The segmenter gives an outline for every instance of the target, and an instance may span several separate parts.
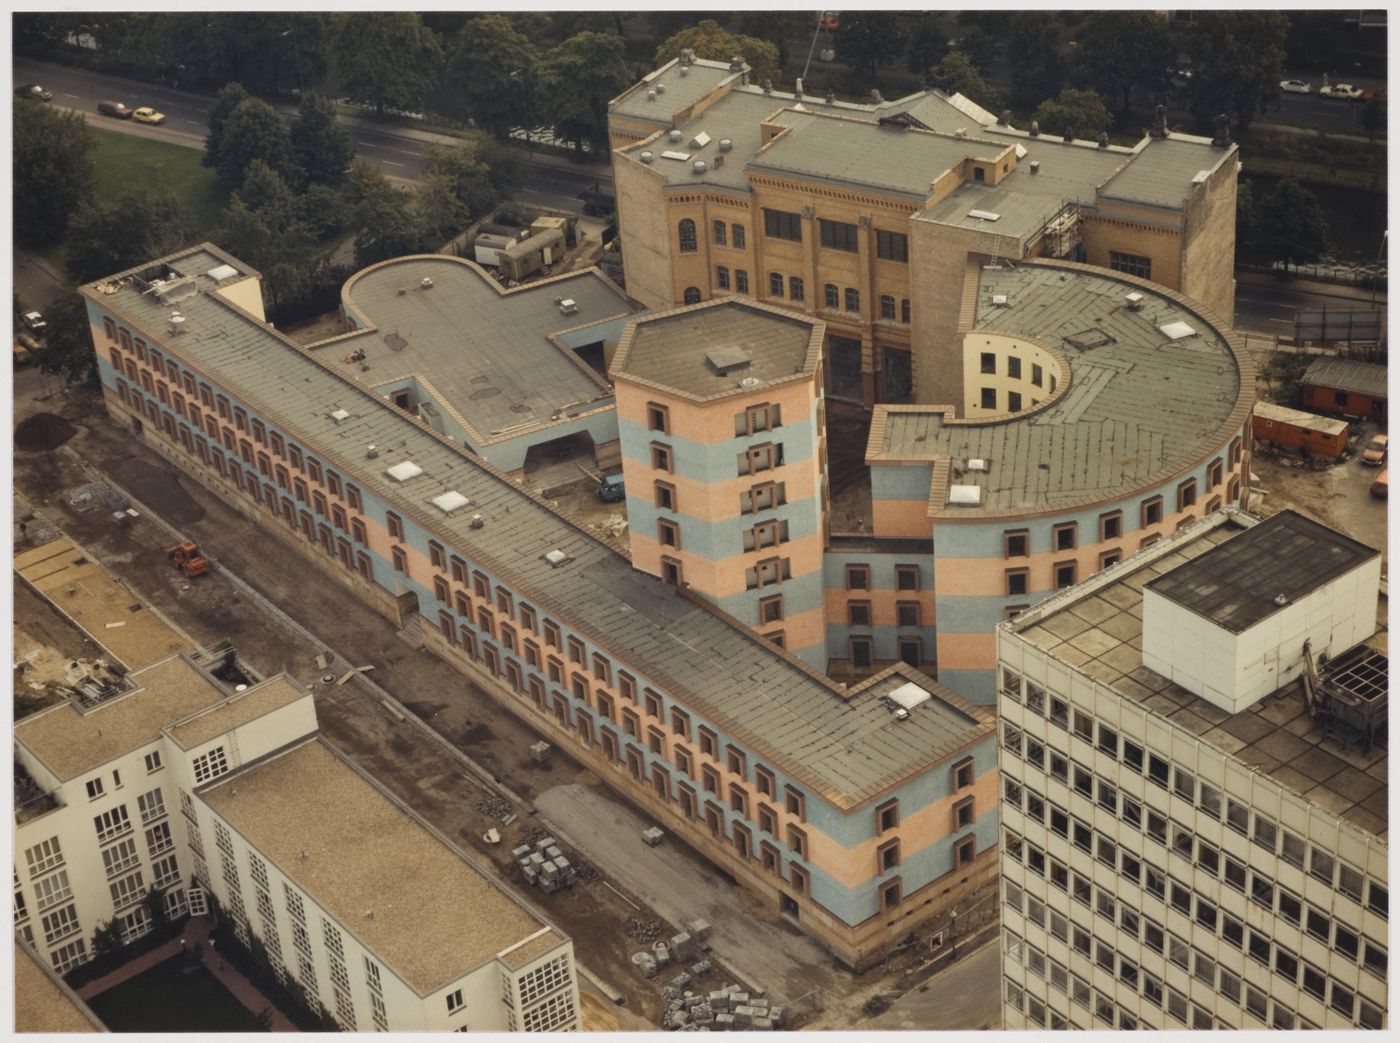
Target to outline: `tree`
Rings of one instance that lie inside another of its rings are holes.
[[[75,291],[70,291],[49,307],[46,312],[47,330],[42,346],[31,354],[41,372],[60,376],[66,384],[85,384],[96,387],[98,382],[96,361],[86,300]]]
[[[372,105],[381,116],[388,107],[413,112],[421,106],[422,99],[434,86],[443,63],[443,50],[437,34],[423,24],[419,15],[411,13],[342,12],[336,15],[330,45],[331,66],[350,99]]]
[[[442,179],[455,200],[474,217],[486,214],[500,202],[500,194],[492,183],[489,168],[478,156],[471,142],[462,147],[450,148],[434,145],[428,147],[427,171],[430,177]]]
[[[1246,264],[1255,263],[1266,263],[1260,254],[1258,243],[1258,210],[1253,183],[1247,180],[1239,179],[1237,187],[1236,205],[1235,246],[1237,262]]]
[[[259,158],[250,162],[243,184],[233,195],[229,207],[225,210],[220,238],[230,251],[262,272],[264,291],[272,307],[303,296],[314,283],[319,264],[316,255],[316,235],[303,219],[295,197],[282,175]]]
[[[1012,103],[1021,109],[1031,109],[1040,103],[1054,97],[1062,88],[1065,71],[1061,54],[1060,24],[1055,15],[1045,11],[1024,11],[1014,15],[1011,21],[1007,55],[1012,72]]]
[[[412,211],[422,235],[422,239],[433,248],[439,248],[467,227],[473,218],[485,211],[472,211],[456,194],[456,185],[450,177],[431,174],[419,184],[413,196]]]
[[[72,219],[66,238],[67,269],[74,280],[81,284],[133,267],[147,260],[173,252],[193,237],[191,217],[188,210],[174,194],[158,185],[129,183],[110,194],[92,199],[82,205]]]
[[[669,36],[656,50],[654,62],[659,66],[679,56],[683,49],[691,49],[697,58],[728,62],[735,56],[741,57],[751,67],[750,82],[762,83],[766,80],[778,81],[781,69],[777,45],[764,39],[729,32],[711,18]]]
[[[996,40],[989,29],[982,25],[976,25],[949,46],[964,54],[975,69],[983,75],[988,73],[995,59],[996,47]],[[1006,21],[998,20],[998,24],[1003,24],[1002,32],[1009,23],[1010,12],[1003,12]]]
[[[222,125],[216,167],[221,182],[230,187],[241,184],[252,161],[260,160],[279,173],[291,184],[300,183],[301,174],[286,121],[281,114],[260,99],[250,98],[239,103]]]
[[[1120,115],[1127,116],[1135,98],[1141,99],[1161,90],[1176,53],[1166,23],[1159,14],[1149,11],[1098,11],[1086,16],[1078,32],[1074,79],[1077,85],[1092,88],[1105,98],[1117,103]]]
[[[1377,97],[1373,96],[1364,103],[1360,113],[1360,121],[1363,128],[1367,131],[1369,143],[1374,144],[1376,135],[1380,128],[1385,125],[1385,114]]]
[[[99,922],[94,929],[92,939],[92,949],[95,955],[101,957],[117,951],[122,945],[119,926],[114,918]]]
[[[223,135],[223,128],[228,119],[241,103],[249,99],[250,95],[240,82],[228,82],[219,90],[209,111],[208,122],[209,132],[206,138],[205,151],[201,161],[204,166],[213,167],[217,166]]]
[[[1036,109],[1033,117],[1042,132],[1050,134],[1061,134],[1072,129],[1076,138],[1094,138],[1112,127],[1113,119],[1102,98],[1094,91],[1087,90],[1065,89],[1055,98],[1042,102]]]
[[[1241,134],[1247,129],[1254,116],[1278,98],[1289,20],[1287,15],[1276,11],[1198,11],[1186,42],[1193,61],[1193,76],[1190,87],[1190,110],[1198,130],[1210,129],[1216,114],[1234,115]]]
[[[170,920],[167,910],[164,893],[155,886],[151,884],[141,902],[145,907],[154,932],[157,937],[164,935],[170,926]]]
[[[866,73],[872,85],[878,82],[878,66],[891,63],[899,57],[904,48],[904,34],[893,12],[859,9],[843,12],[837,39],[837,51],[840,58],[852,68]]]
[[[22,242],[38,245],[57,241],[66,228],[72,215],[90,191],[94,170],[95,136],[78,113],[66,112],[39,103],[20,101],[14,105],[12,154],[13,172],[14,227],[16,238]]]
[[[356,203],[353,223],[357,230],[354,241],[356,264],[362,267],[399,256],[421,252],[428,247],[422,226],[407,194],[395,189],[384,176],[361,161],[357,161],[350,178]]]
[[[960,93],[985,109],[995,112],[1000,110],[1003,100],[1001,92],[989,84],[974,67],[966,55],[959,51],[952,51],[926,73],[926,79],[930,87],[936,87],[948,94]]]
[[[503,138],[511,129],[528,123],[533,108],[531,95],[538,53],[534,45],[514,27],[507,16],[496,12],[470,18],[457,34],[444,77],[449,109],[471,117],[480,126]]]
[[[309,92],[301,100],[298,120],[291,128],[291,140],[307,180],[313,183],[335,185],[342,182],[355,154],[354,142],[346,128],[337,121],[334,104],[331,100]]]
[[[1257,204],[1257,240],[1259,252],[1267,264],[1281,262],[1289,266],[1315,262],[1325,253],[1327,246],[1327,224],[1317,197],[1292,178],[1285,178]]]
[[[908,35],[908,50],[906,58],[906,69],[914,73],[921,73],[939,62],[947,54],[948,44],[947,38],[940,28],[936,16],[928,11],[917,15]]]
[[[621,39],[592,32],[583,32],[574,35],[550,51],[540,66],[540,102],[560,138],[575,143],[581,152],[583,142],[589,143],[595,155],[605,155],[608,147],[607,112],[608,102],[632,82],[632,74],[625,58]]]

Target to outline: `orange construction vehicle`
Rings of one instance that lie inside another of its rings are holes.
[[[192,578],[206,573],[209,568],[209,563],[200,550],[196,542],[186,541],[178,545],[166,549],[167,556],[173,560],[175,567],[183,571],[187,577]]]

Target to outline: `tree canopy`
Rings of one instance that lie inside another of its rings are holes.
[[[904,33],[893,11],[856,9],[842,13],[840,27],[837,32],[836,49],[838,57],[854,69],[866,73],[872,86],[878,81],[878,66],[891,64],[902,54],[904,46]]]
[[[47,330],[41,347],[32,353],[34,362],[42,372],[60,376],[66,384],[97,384],[97,370],[94,346],[85,299],[75,291],[68,291],[46,309]]]
[[[1023,11],[1013,15],[1010,25],[1007,55],[1011,70],[1011,101],[1021,110],[1030,109],[1058,94],[1064,84],[1065,68],[1060,52],[1062,46],[1060,24],[1055,14],[1045,11]]]
[[[750,81],[761,84],[766,80],[778,81],[781,69],[777,45],[767,40],[728,31],[711,18],[669,36],[656,50],[654,61],[659,66],[679,56],[682,50],[689,49],[699,58],[728,62],[735,56],[741,56],[751,69]]]
[[[1327,251],[1328,226],[1317,197],[1292,178],[1285,178],[1253,206],[1255,225],[1251,235],[1258,254],[1266,263],[1282,262],[1290,266],[1315,262]]]
[[[14,103],[12,157],[15,236],[22,242],[36,245],[54,242],[62,235],[75,211],[90,191],[94,172],[95,136],[80,114],[67,112],[39,103],[21,100]]]
[[[292,184],[300,184],[301,173],[287,124],[281,114],[260,99],[248,98],[237,105],[221,126],[215,165],[220,181],[229,187],[242,183],[253,160],[261,160]]]
[[[240,82],[227,82],[217,93],[214,101],[209,110],[207,121],[209,129],[201,162],[204,166],[217,167],[223,135],[223,128],[228,119],[241,103],[252,97]]]
[[[1176,50],[1163,17],[1152,11],[1105,11],[1093,12],[1085,17],[1078,32],[1074,79],[1078,85],[1088,87],[1118,105],[1119,114],[1126,115],[1135,100],[1144,101],[1163,88],[1170,68],[1175,62]]]
[[[73,216],[65,237],[67,270],[76,283],[85,283],[172,252],[187,243],[193,236],[190,214],[175,195],[158,185],[133,184],[85,202]]]
[[[1089,90],[1065,89],[1056,97],[1042,102],[1035,110],[1033,117],[1042,132],[1049,134],[1063,134],[1071,129],[1076,138],[1094,138],[1111,128],[1113,119],[1103,100],[1096,92]]]
[[[959,51],[952,51],[927,71],[926,79],[929,86],[938,88],[948,94],[959,93],[986,109],[995,113],[1002,108],[1003,96],[999,90],[991,86],[976,69],[966,54]]]
[[[335,15],[329,49],[332,70],[348,96],[354,100],[371,105],[381,114],[388,108],[415,112],[421,108],[423,99],[435,85],[444,60],[443,49],[436,33],[424,25],[419,15],[412,13],[343,12]]]
[[[1190,108],[1197,130],[1207,131],[1218,113],[1234,116],[1240,132],[1245,131],[1255,116],[1278,98],[1289,23],[1289,15],[1276,11],[1199,11],[1188,35],[1188,48],[1193,60],[1194,75],[1190,87]]]
[[[469,19],[456,36],[446,68],[443,97],[454,114],[471,117],[481,127],[503,138],[513,127],[522,126],[533,117],[534,68],[538,61],[537,48],[501,13],[487,13]]]
[[[594,32],[581,32],[569,38],[550,51],[541,64],[539,76],[541,104],[560,138],[579,145],[587,141],[595,154],[605,154],[608,148],[607,103],[633,81],[632,72],[624,57],[623,43],[620,39]]]
[[[353,141],[347,129],[337,121],[335,107],[331,100],[309,92],[302,98],[298,120],[291,128],[291,140],[306,178],[309,182],[334,185],[343,181],[355,153]]]

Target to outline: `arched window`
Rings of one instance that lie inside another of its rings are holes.
[[[689,305],[700,303],[701,297],[698,287],[688,287],[684,290],[683,299],[684,304]]]
[[[687,218],[680,221],[678,226],[679,242],[680,251],[688,253],[697,251],[697,237],[695,221]]]

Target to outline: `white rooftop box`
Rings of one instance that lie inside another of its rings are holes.
[[[1172,341],[1178,340],[1196,334],[1195,329],[1184,321],[1174,321],[1159,327],[1160,331]]]
[[[387,469],[385,473],[393,479],[399,482],[404,482],[423,473],[422,468],[410,461],[404,461]]]
[[[949,496],[949,503],[957,505],[975,506],[980,505],[981,497],[981,487],[974,485],[956,485],[950,485]]]
[[[449,514],[460,507],[470,504],[470,499],[455,490],[451,490],[433,498],[431,502],[445,513]]]
[[[889,693],[888,698],[906,710],[912,709],[931,699],[931,693],[913,682],[907,682]]]

